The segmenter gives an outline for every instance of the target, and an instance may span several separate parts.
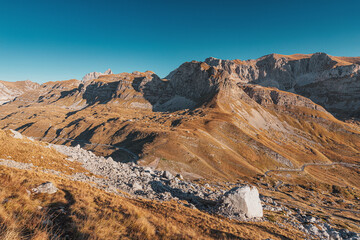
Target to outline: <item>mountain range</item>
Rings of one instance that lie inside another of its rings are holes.
[[[338,120],[355,120],[359,113],[360,79],[359,58],[333,57],[320,52],[309,55],[286,55],[271,54],[255,60],[224,60],[209,58],[202,62],[194,61],[184,63],[163,79],[151,71],[115,74],[109,69],[103,74],[92,73],[85,76],[82,81],[73,80],[45,83],[39,86],[34,84],[20,95],[20,88],[12,101],[0,106],[1,116],[0,127],[16,129],[24,134],[44,140],[76,145],[79,141],[83,141],[85,146],[103,155],[111,156],[115,159],[130,161],[136,154],[144,164],[152,164],[197,176],[216,176],[220,178],[226,178],[240,174],[258,174],[275,167],[297,166],[310,161],[330,162],[339,159],[354,159],[358,157],[359,138],[357,125]],[[115,149],[104,145],[115,146],[129,150]],[[100,145],[88,145],[92,143]]]
[[[360,173],[357,167],[360,163],[360,57],[336,57],[321,53],[288,55],[272,54],[253,60],[223,60],[211,57],[201,61],[185,62],[162,79],[152,71],[115,74],[109,69],[103,73],[94,72],[85,75],[81,81],[75,79],[39,84],[28,81],[12,83],[0,82],[0,129],[12,129],[34,139],[56,144],[71,146],[80,146],[100,156],[109,157],[118,162],[134,162],[143,166],[178,174],[191,181],[217,183],[245,181],[261,187],[267,191],[276,191],[275,195],[280,199],[285,198],[301,209],[310,202],[338,201],[341,197],[346,199],[346,203],[355,205],[359,200]],[[337,203],[341,205],[327,206],[318,211],[346,221],[351,229],[358,229],[358,206],[353,208],[351,216],[346,219],[335,212],[344,203]],[[284,195],[277,195],[277,190],[281,185]],[[337,194],[331,195],[334,188]]]

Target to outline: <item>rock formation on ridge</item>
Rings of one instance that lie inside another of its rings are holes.
[[[84,82],[91,80],[96,79],[99,77],[103,75],[108,75],[113,74],[113,73],[110,68],[109,69],[104,72],[105,73],[97,72],[91,72],[86,74],[82,79],[83,83]]]
[[[11,101],[17,97],[28,91],[33,90],[39,88],[40,84],[32,82],[28,80],[25,81],[9,82],[4,81],[0,81],[0,104],[2,104]]]

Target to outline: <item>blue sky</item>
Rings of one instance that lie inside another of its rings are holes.
[[[35,0],[0,0],[0,79],[10,81],[24,80],[28,79],[41,83],[48,81],[63,80],[74,78],[81,79],[84,74],[93,71],[104,71],[110,67],[114,73],[151,70],[163,77],[185,61],[202,60],[210,56],[226,59],[245,59],[256,58],[273,52],[283,54],[323,52],[338,56],[360,56],[360,1],[303,0],[271,1],[238,1],[184,0],[150,1],[70,0],[49,0],[45,1]]]

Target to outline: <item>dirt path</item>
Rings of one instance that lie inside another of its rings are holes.
[[[311,166],[327,166],[342,165],[346,167],[360,167],[360,165],[356,164],[347,163],[341,162],[335,162],[327,164],[325,163],[309,163],[302,165],[302,167],[295,169],[283,169],[269,170],[264,173],[265,176],[268,176],[269,173],[274,172],[302,172],[304,171],[306,167]]]

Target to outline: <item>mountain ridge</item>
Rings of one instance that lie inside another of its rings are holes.
[[[128,149],[137,155],[144,164],[153,164],[179,171],[188,176],[214,176],[227,179],[225,171],[230,178],[240,175],[257,175],[269,170],[268,166],[298,166],[310,161],[314,161],[316,156],[321,156],[322,161],[332,161],[339,158],[354,161],[356,150],[351,150],[342,157],[331,149],[341,143],[341,139],[357,149],[358,135],[358,128],[340,121],[333,117],[326,109],[310,99],[297,94],[258,84],[254,80],[246,82],[240,78],[249,74],[255,79],[264,76],[291,76],[288,71],[284,73],[277,68],[272,72],[272,66],[292,66],[281,57],[280,62],[272,54],[253,61],[250,65],[239,65],[236,61],[208,59],[204,62],[193,61],[184,63],[171,73],[168,79],[162,79],[151,71],[103,75],[95,79],[84,82],[77,80],[62,81],[42,84],[40,88],[23,94],[7,105],[0,106],[2,111],[0,125],[4,129],[11,128],[33,137],[48,139],[74,145],[78,140],[101,144],[93,151],[124,161],[132,159],[127,152],[106,147],[112,145]],[[315,71],[333,66],[333,60],[328,56],[321,53],[311,56],[298,66],[306,66],[318,59],[318,62],[311,69]],[[238,133],[230,138],[218,130],[223,128],[230,135],[234,132]],[[230,164],[243,165],[243,171],[239,168],[231,169]],[[225,156],[230,159],[228,163],[217,164]],[[173,162],[158,162],[162,158],[173,158]],[[339,139],[330,144],[321,145],[334,137]],[[216,153],[208,146],[216,146],[222,150]],[[203,145],[203,151],[198,151],[194,146]],[[260,73],[257,69],[269,69],[269,75],[265,70]],[[251,145],[245,145],[243,141],[251,141]],[[256,163],[250,163],[248,159],[256,159]],[[195,166],[201,167],[205,170],[198,170]],[[303,73],[300,67],[297,72]],[[333,128],[334,134],[328,131]],[[321,152],[329,152],[325,156]],[[286,144],[283,139],[288,139]]]
[[[163,80],[154,73],[150,71],[155,78],[156,86],[162,89],[162,92],[156,90],[156,94],[169,95],[171,91],[178,95],[182,96],[187,89],[190,93],[192,88],[205,76],[199,76],[193,75],[198,73],[209,74],[201,68],[221,74],[228,73],[227,77],[238,83],[245,84],[249,83],[260,85],[266,87],[275,87],[281,90],[295,93],[309,98],[316,103],[324,107],[338,118],[347,119],[355,118],[359,117],[360,101],[360,57],[337,57],[328,55],[324,53],[316,53],[312,54],[295,54],[291,55],[271,54],[266,55],[254,60],[225,60],[209,57],[202,62],[196,61],[186,62],[170,72]],[[119,76],[126,74],[130,80],[132,74],[140,76],[139,72],[115,74],[109,69],[103,73],[93,72],[85,75],[79,84],[83,83],[87,86],[93,81],[103,82],[116,81],[117,77],[113,78],[106,76],[111,75]],[[191,105],[197,105],[193,102],[194,94],[188,99],[178,99],[179,101],[183,100],[185,107],[191,107]],[[150,76],[146,76],[146,83],[142,81],[142,88],[146,90],[151,89]],[[161,105],[170,100],[163,97],[162,101],[153,109],[164,109]],[[3,102],[12,100],[24,92],[23,91],[6,98]],[[192,78],[191,82],[186,82],[182,85],[185,78]],[[155,93],[155,88],[149,92]],[[170,101],[167,105],[174,105]],[[3,95],[7,95],[5,89]],[[153,96],[152,98],[150,101],[155,101]],[[50,84],[44,83],[43,86]],[[342,84],[337,83],[340,80]],[[175,105],[174,109],[178,109]]]

